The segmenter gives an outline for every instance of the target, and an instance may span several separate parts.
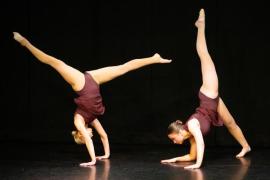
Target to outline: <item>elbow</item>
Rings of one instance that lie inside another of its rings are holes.
[[[199,146],[202,148],[200,149],[203,149],[205,148],[205,145],[203,141],[202,144],[201,142]]]
[[[205,146],[204,142],[199,142],[201,143],[197,143],[197,151],[199,152],[203,152],[205,148]]]
[[[205,144],[203,139],[199,140],[196,142],[198,147],[203,148],[205,147]]]
[[[200,145],[204,147],[205,145],[204,141],[203,141],[199,143]]]
[[[189,155],[190,162],[191,161],[196,160],[196,155]]]

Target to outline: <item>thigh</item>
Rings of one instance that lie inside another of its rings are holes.
[[[203,83],[201,88],[202,92],[208,96],[212,98],[213,98],[217,97],[218,93],[218,77],[216,71],[215,66],[210,56],[211,55],[203,55],[205,56],[200,56],[201,62],[202,79]]]
[[[98,69],[97,70],[87,71],[87,73],[90,73],[95,81],[99,84],[102,84],[114,79],[124,74],[125,73],[123,68],[121,67],[124,65],[120,65],[116,66],[111,66]]]
[[[219,98],[219,103],[217,109],[217,111],[219,115],[223,121],[226,126],[227,124],[227,126],[232,124],[236,122],[235,121],[233,117],[229,111],[225,104],[221,98]]]
[[[54,64],[53,66],[56,70],[65,80],[67,82],[71,85],[74,91],[78,91],[82,89],[84,85],[85,81],[85,78],[83,73],[76,69],[68,65],[61,61],[58,61],[60,62]]]

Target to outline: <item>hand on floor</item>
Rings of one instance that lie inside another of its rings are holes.
[[[108,159],[109,157],[109,155],[104,155],[102,156],[97,156],[96,158],[97,160]]]
[[[196,169],[200,168],[200,165],[195,164],[188,166],[184,167],[184,169]]]
[[[87,167],[92,166],[96,164],[96,161],[90,161],[92,162],[82,163],[79,165],[82,167]]]

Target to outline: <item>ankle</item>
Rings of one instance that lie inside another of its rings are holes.
[[[248,145],[250,144],[247,144],[242,147],[245,149],[249,149],[250,151],[251,147]]]
[[[159,63],[160,62],[160,58],[161,58],[159,54],[156,54],[152,56],[151,59],[154,63]]]
[[[20,41],[20,44],[23,46],[27,46],[29,42],[25,39],[24,39]]]

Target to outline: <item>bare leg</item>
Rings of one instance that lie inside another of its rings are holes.
[[[77,70],[67,65],[62,61],[51,56],[46,54],[34,46],[25,38],[18,33],[14,32],[14,39],[19,42],[22,46],[24,46],[41,62],[49,65],[55,69],[68,83],[72,86],[73,90],[78,91],[82,89],[85,83],[84,74]]]
[[[199,15],[199,17],[195,24],[198,29],[197,36],[197,40],[196,44],[197,52],[199,56],[201,63],[201,67],[203,83],[200,90],[206,95],[211,98],[213,98],[217,97],[218,93],[218,79],[214,64],[208,51],[206,42],[205,33],[205,14],[203,9],[201,9]]]
[[[172,61],[170,60],[169,60],[161,58],[159,54],[155,54],[154,56],[148,58],[136,59],[127,62],[127,63],[120,65],[116,66],[112,66],[99,69],[90,71],[87,72],[90,73],[98,84],[102,84],[120,76],[123,75],[128,72],[151,64],[160,63],[169,63]]]
[[[242,150],[238,155],[237,153],[236,157],[243,157],[247,152],[251,151],[251,149],[242,132],[238,125],[236,123],[234,119],[229,111],[221,98],[219,100],[218,108],[217,110],[221,118],[223,119],[224,123],[228,130],[231,134],[238,142],[242,146]]]
[[[218,93],[218,79],[214,64],[208,52],[208,51],[205,38],[205,17],[204,10],[201,10],[200,13],[199,17],[196,23],[194,24],[198,27],[197,41],[196,48],[197,46],[197,51],[201,61],[202,74],[203,78],[203,84],[200,90],[208,96],[213,98],[217,97]],[[232,116],[226,107],[221,98],[220,99],[218,107],[218,112],[224,121],[225,126],[227,127],[229,131],[242,146],[243,148],[241,152],[237,155],[237,157],[241,157],[245,155],[249,150],[250,152],[250,147],[245,139],[241,130],[235,122],[234,118]]]
[[[105,159],[109,158],[110,154],[110,149],[109,142],[107,134],[101,124],[98,120],[99,119],[95,119],[91,124],[91,126],[95,128],[99,135],[101,139],[104,149],[105,155],[97,157],[95,158],[100,159]]]

